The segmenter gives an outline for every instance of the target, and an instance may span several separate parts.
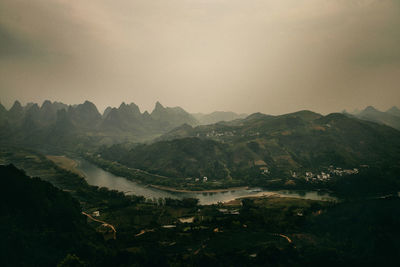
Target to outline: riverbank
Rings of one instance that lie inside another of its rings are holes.
[[[150,184],[142,184],[145,186],[160,190],[169,192],[182,193],[220,193],[232,191],[243,190],[248,190],[249,188],[248,186],[236,187],[224,188],[218,189],[196,190],[180,189],[172,187],[158,185]],[[78,161],[67,157],[68,156],[62,155],[63,156],[46,155],[46,157],[60,167],[74,173],[84,177],[84,173],[78,169],[79,163]],[[135,182],[142,183],[141,181],[135,179]]]
[[[202,190],[191,190],[179,189],[171,187],[162,186],[150,184],[148,186],[153,188],[165,191],[181,193],[220,193],[232,191],[243,190],[247,190],[250,188],[247,186],[239,187],[235,187],[222,189],[218,189]]]
[[[117,175],[83,159],[72,159],[65,156],[47,156],[47,158],[59,166],[63,168],[78,174],[84,178],[88,184],[100,187],[105,187],[112,190],[116,190],[131,195],[142,196],[148,199],[164,199],[168,198],[175,199],[194,198],[198,199],[200,204],[206,205],[229,202],[236,199],[270,197],[272,196],[286,198],[297,198],[330,201],[337,201],[337,199],[329,195],[329,193],[323,193],[315,191],[307,191],[301,192],[295,191],[256,189],[252,189],[248,186],[222,188],[198,190],[183,189],[170,186],[158,185],[150,183],[146,183],[132,178],[129,179],[123,175]]]
[[[55,163],[59,167],[76,174],[80,176],[84,176],[84,175],[78,168],[79,163],[75,160],[67,157],[65,156],[46,155],[46,158],[50,160]]]

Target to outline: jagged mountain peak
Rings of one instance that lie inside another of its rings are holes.
[[[98,111],[98,110],[95,104],[87,100],[82,104],[80,104],[76,106],[76,109],[80,111],[86,111],[100,114]]]
[[[387,111],[400,111],[400,110],[397,106],[393,106]]]
[[[362,112],[381,112],[375,108],[376,107],[371,106],[367,106]]]
[[[184,123],[187,123],[193,125],[197,124],[198,122],[193,115],[190,114],[180,107],[164,107],[161,103],[157,101],[154,109],[151,114],[152,119],[156,120],[157,121],[162,122],[163,125],[159,125],[164,128],[168,128],[171,129],[180,125]]]
[[[136,103],[131,102],[130,104],[126,104],[125,102],[122,102],[118,109],[120,110],[136,113],[140,114],[140,110],[138,106],[138,105],[134,104]]]
[[[76,106],[69,106],[68,110],[68,114],[71,118],[74,123],[81,125],[81,126],[86,128],[88,127],[92,127],[98,123],[101,119],[101,115],[98,110],[96,106],[91,102],[86,100],[83,104],[80,104]]]
[[[356,115],[359,118],[370,121],[389,126],[399,130],[400,128],[400,111],[398,114],[389,111],[385,112],[380,111],[371,106],[366,107],[363,111]]]
[[[112,109],[109,105],[104,111],[103,114],[104,119],[106,116],[107,118],[107,116]]]
[[[163,105],[158,101],[157,101],[155,105],[155,107],[153,111],[153,112],[158,110],[162,110],[165,109]]]
[[[85,101],[83,104],[80,104],[84,106],[96,107],[94,103],[90,101],[86,100]]]
[[[20,121],[23,117],[24,112],[23,108],[21,104],[18,100],[16,100],[13,105],[8,112],[7,116],[8,116],[9,119],[16,121]]]
[[[22,111],[22,106],[20,102],[17,100],[13,103],[13,104],[10,110],[10,111],[14,109],[21,109]]]
[[[396,106],[394,106],[392,107],[385,112],[396,116],[400,116],[400,109]]]
[[[45,100],[42,104],[41,108],[43,109],[48,108],[50,108],[52,106],[52,102],[49,100]]]

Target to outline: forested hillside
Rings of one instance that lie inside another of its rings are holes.
[[[171,177],[194,177],[201,178],[205,175],[209,178],[219,180],[228,179],[264,179],[305,176],[305,172],[319,172],[337,168],[353,170],[371,170],[376,167],[383,174],[394,175],[399,174],[400,158],[400,132],[390,127],[349,117],[338,113],[331,114],[324,116],[307,111],[279,116],[270,116],[259,114],[255,114],[243,120],[204,126],[192,127],[185,125],[176,129],[162,137],[164,141],[134,146],[115,145],[109,148],[100,149],[100,154],[105,160],[116,161],[128,166]]]
[[[81,208],[78,202],[67,193],[56,188],[49,183],[36,178],[27,177],[23,171],[17,169],[12,165],[0,165],[0,232],[2,236],[0,243],[0,266],[55,266],[69,255],[76,255],[84,261],[89,261],[93,263],[100,263],[102,258],[101,254],[105,253],[103,238],[98,234],[86,222],[86,217],[81,214]]]

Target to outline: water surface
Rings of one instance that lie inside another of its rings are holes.
[[[177,199],[190,198],[195,198],[199,199],[199,203],[203,205],[215,204],[219,202],[227,202],[242,197],[276,195],[284,197],[290,197],[315,200],[336,201],[337,199],[329,195],[330,194],[316,191],[292,191],[286,190],[272,191],[259,188],[241,189],[237,189],[229,191],[221,192],[171,192],[153,188],[147,186],[115,175],[102,169],[87,161],[79,158],[77,169],[83,173],[88,184],[106,188],[123,192],[128,195],[133,195],[142,196],[148,199],[171,198]]]

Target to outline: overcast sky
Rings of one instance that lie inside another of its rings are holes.
[[[142,111],[152,109],[157,100],[167,106],[180,106],[190,112],[211,112],[215,110],[227,110],[250,113],[258,111],[272,115],[306,109],[324,113],[372,105],[384,110],[394,105],[400,106],[400,0],[143,0],[0,0],[0,102],[8,107],[17,99],[23,102],[42,102],[46,99],[62,101],[68,104],[80,103],[87,99],[95,103],[101,110],[108,106],[118,106],[122,101],[138,103]]]

